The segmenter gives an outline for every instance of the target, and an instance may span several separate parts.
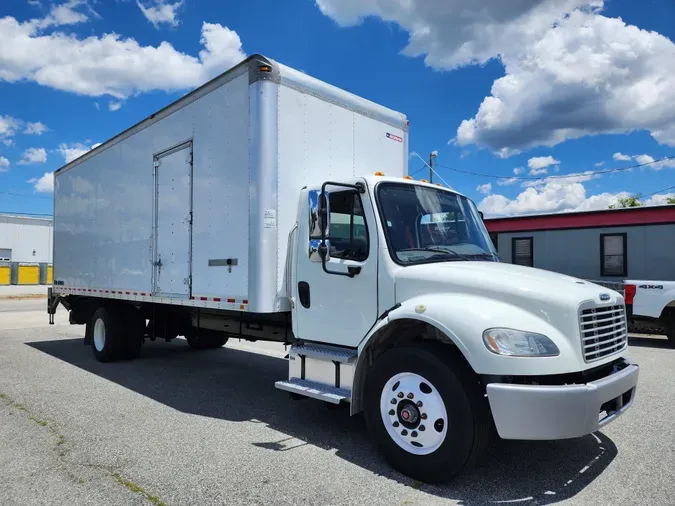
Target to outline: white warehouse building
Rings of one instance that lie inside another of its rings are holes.
[[[52,263],[52,246],[53,234],[52,219],[45,217],[35,217],[20,215],[12,215],[0,214],[0,262],[43,263]]]

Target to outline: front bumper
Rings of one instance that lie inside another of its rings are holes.
[[[614,420],[628,408],[634,400],[638,380],[639,370],[637,365],[629,363],[626,367],[603,378],[585,384],[556,386],[492,383],[487,385],[487,396],[499,436],[504,439],[533,440],[545,440],[566,439],[580,437],[593,432]]]

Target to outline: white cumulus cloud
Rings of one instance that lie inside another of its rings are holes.
[[[0,115],[0,138],[10,137],[16,134],[17,129],[19,129],[21,125],[21,121],[14,118],[10,116],[6,116]]]
[[[114,112],[120,109],[122,105],[122,101],[110,101],[108,105],[109,110],[112,112]]]
[[[0,156],[0,172],[4,172],[8,170],[10,166],[10,163],[8,159],[4,157]]]
[[[497,184],[500,186],[506,186],[511,185],[515,183],[520,180],[517,178],[514,177],[510,178],[502,178],[497,180]]]
[[[236,32],[219,24],[202,23],[200,44],[204,47],[196,57],[176,50],[171,44],[165,41],[156,46],[144,46],[132,38],[125,38],[115,33],[96,35],[81,38],[76,35],[56,30],[46,33],[40,27],[40,20],[19,21],[10,15],[0,19],[0,81],[10,82],[29,81],[61,90],[89,96],[109,95],[119,100],[132,95],[153,90],[175,91],[196,87],[241,61],[245,56],[240,38]]]
[[[627,161],[632,159],[632,157],[628,155],[624,154],[620,152],[615,152],[612,157],[614,160],[621,161]]]
[[[487,195],[491,193],[492,187],[491,183],[485,183],[487,184],[479,185],[475,190],[483,194]]]
[[[41,122],[28,122],[23,132],[24,134],[33,135],[41,135],[49,130],[48,129],[47,126]]]
[[[83,155],[92,149],[93,149],[101,144],[99,143],[90,146],[80,143],[75,143],[69,144],[63,143],[59,145],[57,150],[64,159],[65,163],[67,164]]]
[[[43,148],[36,148],[32,147],[25,150],[20,161],[19,160],[18,164],[23,165],[41,163],[46,163],[47,159],[47,151]]]
[[[44,175],[39,178],[30,178],[27,182],[34,185],[35,192],[43,193],[49,193],[53,192],[54,182],[54,176],[53,172],[45,172]]]
[[[177,11],[181,6],[183,1],[171,2],[164,0],[155,0],[148,2],[137,0],[137,4],[145,17],[155,28],[159,28],[159,25],[163,23],[174,27],[178,26],[179,22],[177,18]]]
[[[513,173],[516,175],[520,175],[524,173],[525,169],[521,167],[518,167],[513,169]]]
[[[665,36],[627,24],[623,20],[602,15],[603,0],[527,0],[523,1],[477,0],[470,2],[462,0],[315,0],[320,10],[342,26],[356,25],[369,16],[396,24],[409,33],[408,43],[402,53],[414,57],[423,56],[427,65],[440,70],[452,70],[461,66],[481,64],[496,58],[504,65],[505,75],[494,82],[489,95],[483,100],[474,116],[461,122],[454,138],[459,146],[476,145],[488,148],[500,156],[510,156],[535,146],[552,146],[569,139],[590,135],[646,130],[661,144],[675,145],[675,72],[675,44]]]

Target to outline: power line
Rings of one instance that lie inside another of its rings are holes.
[[[652,196],[660,193],[665,192],[669,190],[675,189],[675,185],[668,187],[651,193],[644,195],[640,195],[640,199],[644,199],[644,198]]]
[[[675,160],[675,156],[669,156],[659,159],[644,163],[619,168],[599,170],[597,171],[587,171],[579,173],[566,175],[549,175],[541,177],[529,176],[508,176],[480,173],[447,166],[436,163],[435,165],[452,171],[484,177],[499,179],[532,180],[559,179],[572,178],[582,176],[587,176],[625,171],[650,165],[669,160]]]
[[[424,169],[428,166],[425,162],[419,169],[408,175],[412,176],[411,177],[418,173]]]
[[[25,194],[10,192],[0,191],[0,194],[22,197],[30,197],[35,198],[46,199],[51,200],[52,198],[53,197],[30,194]]]
[[[53,215],[49,213],[32,213],[28,212],[8,211],[4,211],[0,210],[0,215],[22,216],[37,217],[53,217]]]

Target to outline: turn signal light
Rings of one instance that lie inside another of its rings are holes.
[[[632,285],[628,284],[629,285],[624,285],[624,294],[625,304],[632,305],[633,303],[634,297],[636,293],[636,285]]]
[[[262,72],[269,72],[271,71],[271,67],[262,65],[264,66],[260,66],[259,69]]]
[[[386,175],[382,172],[378,171],[373,174],[376,176],[382,176]]]
[[[428,180],[424,179],[420,179],[420,182],[427,183],[428,183]]]
[[[413,178],[411,176],[407,175],[402,178],[408,180],[413,180]]]

